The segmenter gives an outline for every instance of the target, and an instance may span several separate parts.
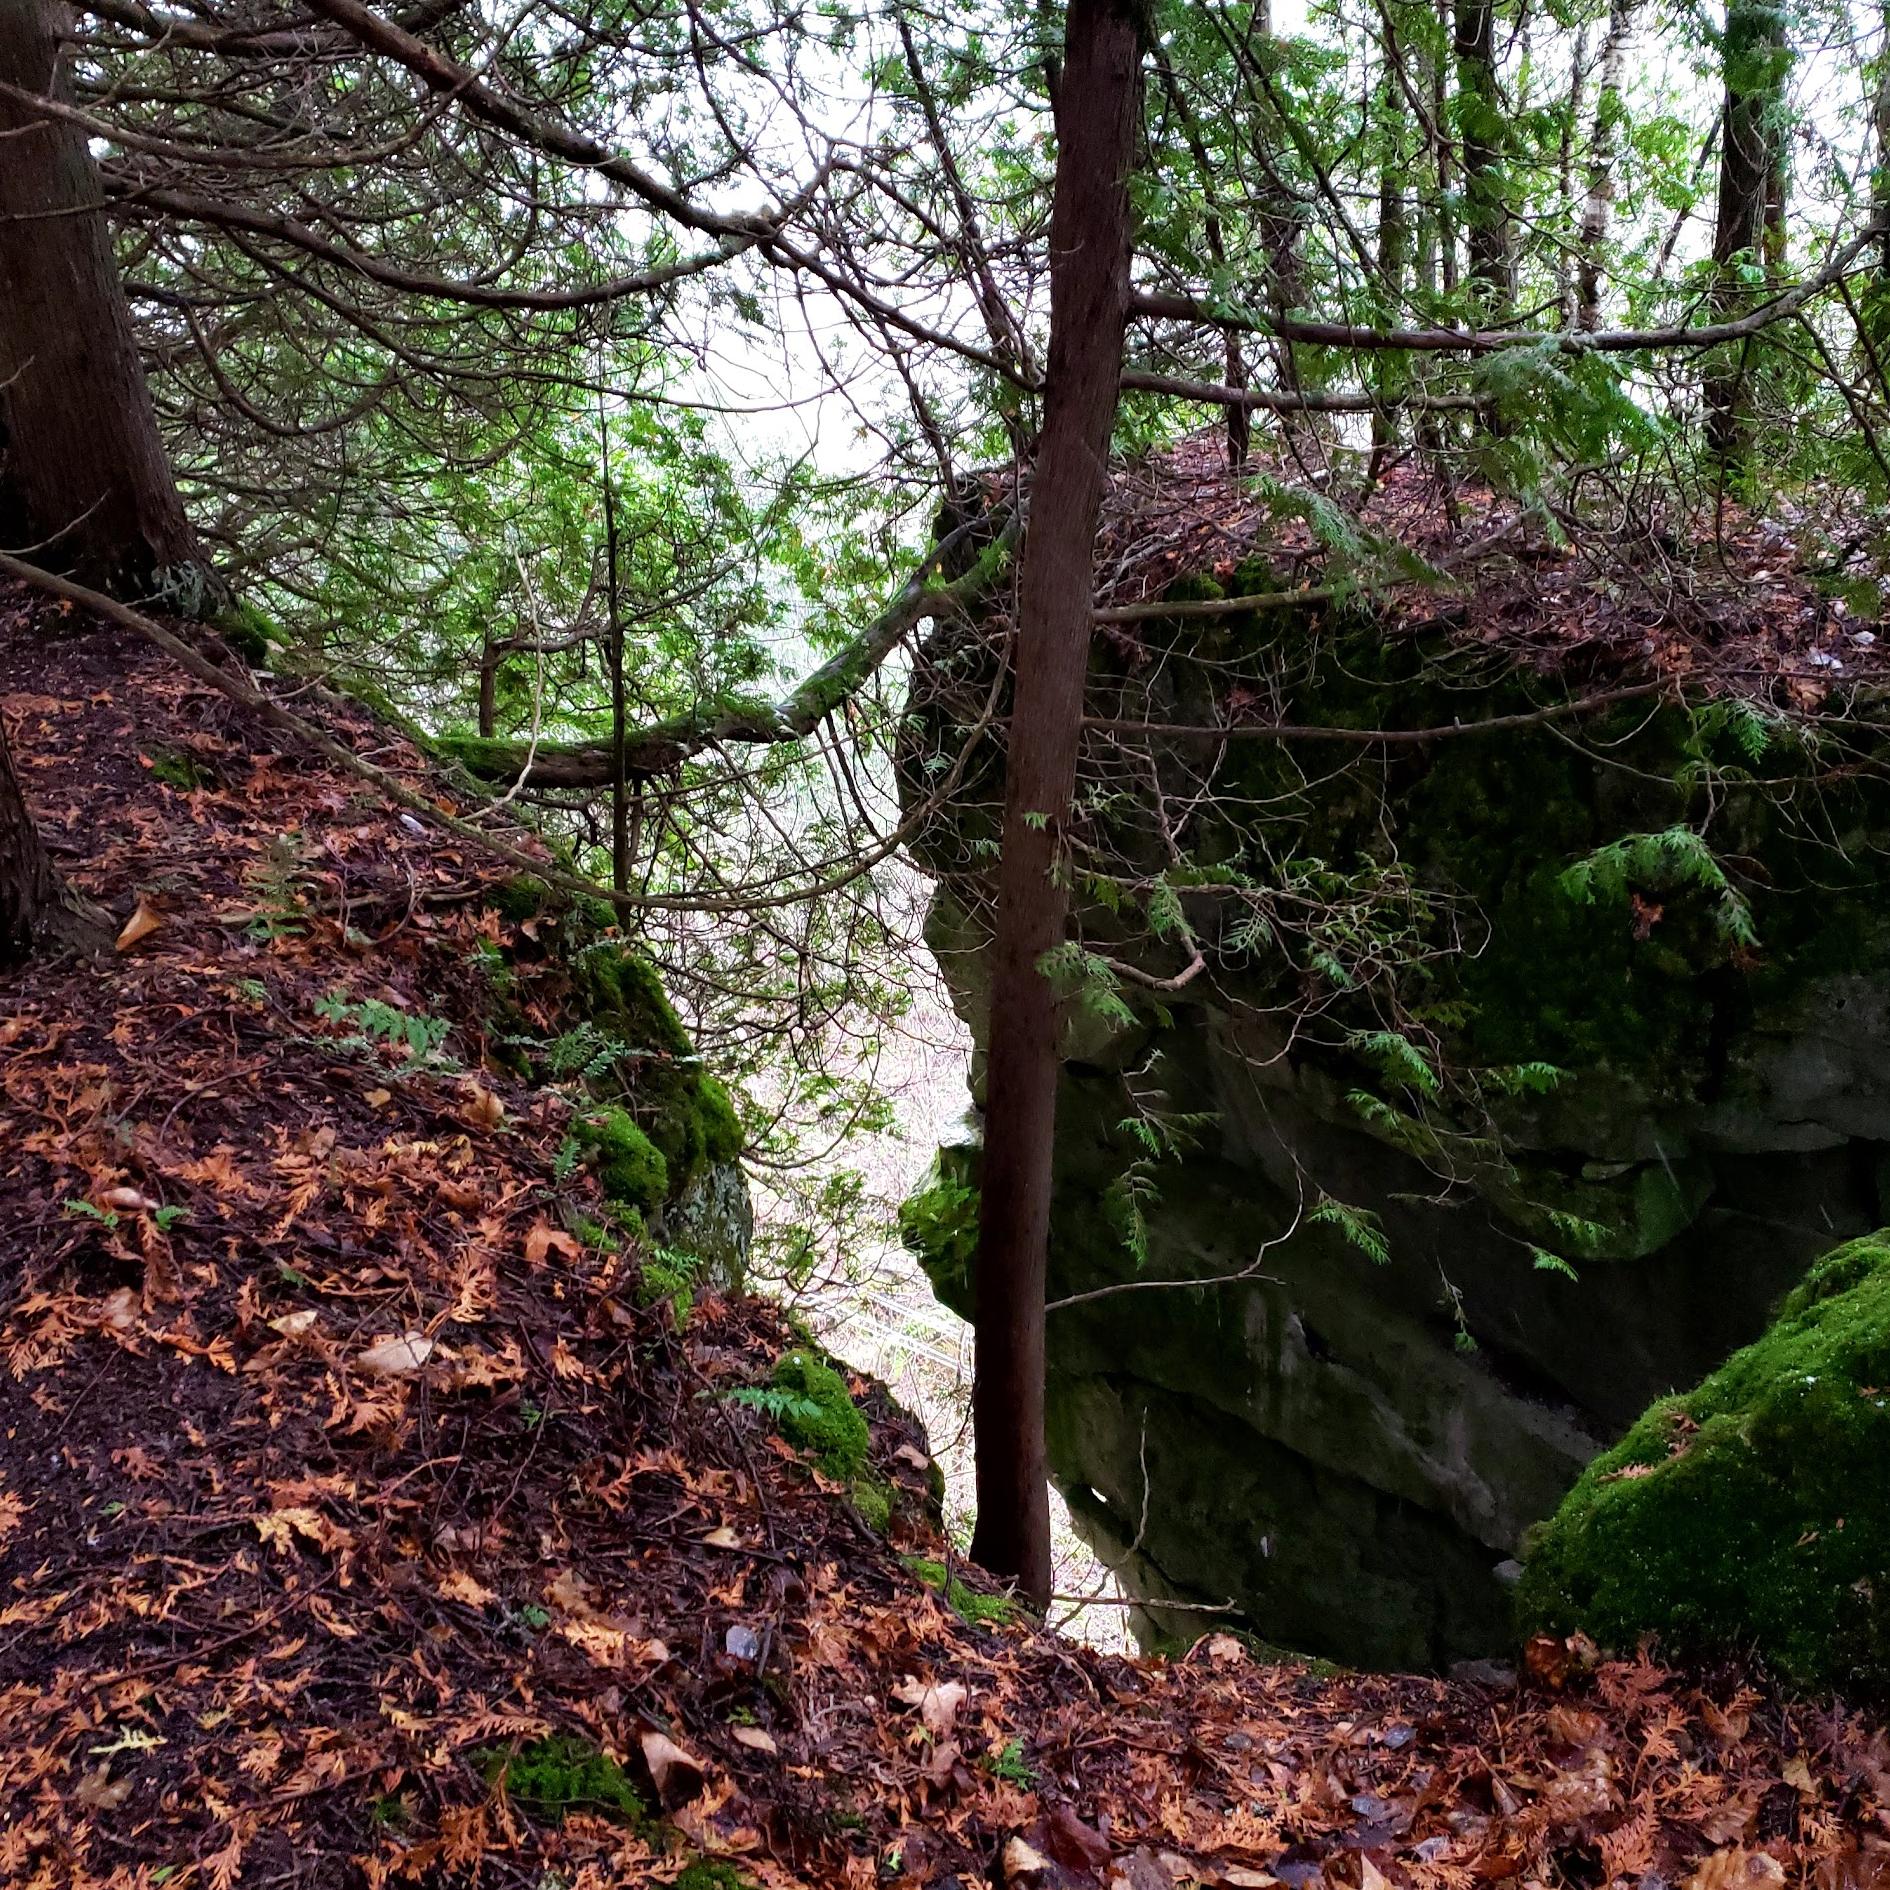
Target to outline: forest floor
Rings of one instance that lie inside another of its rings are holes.
[[[568,1103],[489,1064],[478,962],[511,928],[488,899],[504,872],[318,758],[283,752],[243,708],[102,627],[0,590],[0,705],[29,796],[69,872],[126,927],[105,962],[44,959],[0,986],[0,1884],[198,1887],[421,1882],[535,1886],[985,1884],[1469,1890],[1476,1884],[1872,1890],[1890,1882],[1890,1741],[1864,1716],[1777,1696],[1741,1674],[1694,1675],[1543,1643],[1512,1687],[1340,1674],[1260,1661],[1223,1633],[1171,1663],[1133,1661],[1071,1644],[998,1605],[974,1570],[942,1596],[907,1560],[946,1556],[928,1516],[926,1441],[876,1386],[856,1380],[878,1474],[901,1493],[887,1537],[730,1390],[761,1385],[795,1336],[765,1302],[708,1297],[687,1310],[569,1230],[590,1181],[556,1177]],[[305,692],[299,706],[430,796],[448,795],[399,736]],[[366,1022],[371,1001],[445,1028],[395,1051]]]

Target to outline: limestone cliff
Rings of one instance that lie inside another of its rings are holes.
[[[1468,633],[1461,616],[1316,605],[1143,621],[1098,649],[1081,805],[1069,841],[1082,933],[1062,970],[1072,992],[1058,1143],[1048,1347],[1052,1467],[1080,1523],[1148,1605],[1143,1630],[1196,1632],[1201,1616],[1163,1612],[1162,1598],[1221,1604],[1266,1641],[1371,1665],[1435,1665],[1511,1643],[1510,1558],[1593,1456],[1666,1391],[1697,1381],[1748,1340],[1815,1255],[1890,1218],[1889,790],[1874,740],[1778,714],[1764,686],[1664,685],[1640,628],[1576,659]],[[917,849],[938,880],[929,931],[961,1015],[981,1035],[990,866],[1002,757],[977,746]],[[915,680],[905,775],[909,805],[946,774],[993,683],[996,625],[941,630]],[[977,1150],[949,1150],[906,1223],[943,1296],[963,1307]],[[1280,590],[1279,567],[1257,557],[1215,580],[1183,575],[1172,600]],[[1434,733],[1419,739],[1259,738],[1254,725]],[[1144,723],[1245,726],[1234,736],[1134,735]]]

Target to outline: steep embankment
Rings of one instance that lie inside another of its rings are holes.
[[[551,1048],[585,1027],[610,1037],[612,992],[581,991],[580,964],[635,965],[585,914],[559,910],[323,761],[281,749],[242,709],[98,627],[0,593],[0,704],[28,790],[66,866],[128,926],[105,963],[40,962],[0,984],[0,1879],[37,1887],[428,1883],[955,1884],[1453,1886],[1479,1879],[1587,1883],[1650,1871],[1709,1890],[1783,1881],[1873,1882],[1890,1757],[1860,1721],[1620,1663],[1583,1675],[1580,1645],[1539,1648],[1540,1683],[1515,1691],[1262,1667],[1224,1636],[1172,1667],[1101,1659],[1017,1621],[954,1571],[949,1604],[903,1558],[936,1558],[923,1441],[868,1383],[851,1383],[864,1425],[769,1307],[732,1296],[643,1233],[715,1165],[721,1111],[644,993],[631,1063],[578,1088]],[[451,798],[406,742],[355,710],[329,708],[325,725],[433,797]]]

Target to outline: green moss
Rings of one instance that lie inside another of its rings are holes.
[[[154,780],[180,791],[189,791],[205,786],[208,778],[192,757],[180,750],[172,748],[159,748],[151,751],[147,757],[149,773]]]
[[[950,1145],[941,1148],[924,1180],[899,1208],[898,1223],[902,1242],[918,1260],[940,1300],[967,1320],[972,1316],[972,1285],[978,1240],[979,1194],[975,1173],[979,1152],[974,1146]]]
[[[866,1421],[854,1404],[841,1375],[812,1350],[798,1350],[785,1353],[776,1363],[771,1380],[776,1389],[793,1394],[798,1408],[787,1411],[779,1420],[781,1433],[797,1447],[814,1455],[823,1471],[837,1480],[850,1481],[859,1476],[866,1465],[870,1436]]]
[[[211,617],[210,625],[240,658],[252,668],[266,668],[271,654],[271,645],[286,646],[288,639],[278,623],[266,612],[252,604],[238,600],[231,602]]]
[[[502,1784],[511,1801],[541,1820],[558,1821],[573,1811],[600,1814],[635,1828],[648,1823],[650,1807],[619,1765],[591,1743],[573,1734],[558,1732],[516,1749],[485,1749],[472,1755],[490,1784]]]
[[[753,1881],[735,1866],[724,1860],[701,1858],[689,1864],[675,1880],[675,1890],[753,1890]]]
[[[851,1493],[854,1504],[862,1520],[877,1534],[884,1535],[889,1530],[892,1518],[892,1491],[888,1485],[872,1477],[862,1476],[853,1481]]]
[[[667,1163],[670,1194],[675,1196],[706,1165],[735,1160],[745,1140],[732,1102],[724,1085],[703,1069],[689,1037],[668,1000],[655,967],[639,953],[611,942],[585,949],[577,964],[584,1013],[601,1029],[625,1047],[614,1078],[623,1100]]]
[[[486,901],[504,917],[515,924],[538,918],[552,896],[552,889],[545,881],[532,874],[519,874],[499,882],[487,890]]]
[[[954,1574],[948,1582],[946,1566],[942,1562],[918,1556],[902,1557],[906,1567],[930,1587],[942,1594],[955,1612],[969,1624],[983,1626],[1006,1626],[1017,1618],[1017,1604],[1008,1597],[984,1594],[970,1588]]]
[[[605,1193],[614,1201],[639,1211],[659,1208],[669,1194],[669,1170],[665,1157],[622,1106],[608,1105],[576,1118],[572,1134],[591,1154]]]
[[[1654,1405],[1616,1447],[1595,1460],[1529,1546],[1518,1602],[1526,1629],[1583,1630],[1607,1647],[1626,1648],[1650,1630],[1676,1658],[1757,1650],[1782,1677],[1801,1686],[1890,1690],[1890,1481],[1882,1472],[1890,1450],[1890,1231],[1848,1243],[1823,1260],[1784,1301],[1773,1326],[1692,1392]]]

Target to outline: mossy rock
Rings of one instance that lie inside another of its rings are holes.
[[[777,1362],[771,1380],[776,1389],[793,1394],[795,1401],[779,1418],[779,1428],[788,1441],[815,1457],[822,1471],[837,1480],[850,1482],[860,1476],[866,1465],[870,1436],[866,1420],[854,1404],[841,1374],[812,1351],[798,1350],[784,1354]]]
[[[649,1822],[651,1809],[623,1769],[596,1746],[576,1735],[558,1732],[513,1750],[489,1749],[473,1754],[490,1784],[502,1784],[510,1800],[541,1821],[556,1822],[573,1812],[596,1813],[637,1829]]]
[[[726,1860],[699,1858],[688,1865],[675,1880],[674,1890],[753,1890],[753,1880]]]
[[[597,1027],[625,1046],[614,1081],[621,1087],[622,1099],[667,1163],[670,1195],[678,1194],[704,1166],[736,1160],[743,1146],[743,1133],[727,1089],[703,1069],[692,1042],[667,997],[655,967],[638,952],[611,942],[587,946],[577,957],[576,974],[583,1012]]]
[[[487,902],[505,918],[515,924],[528,922],[538,917],[552,897],[552,890],[548,883],[535,875],[522,873],[501,881],[489,888],[486,895]]]
[[[980,1199],[977,1178],[981,1150],[967,1145],[944,1145],[917,1189],[901,1205],[897,1219],[902,1242],[918,1261],[941,1302],[966,1319],[973,1317],[972,1285],[977,1247]]]
[[[572,1134],[591,1155],[605,1194],[613,1201],[640,1213],[658,1209],[668,1197],[670,1187],[668,1163],[660,1150],[621,1106],[610,1105],[576,1117]]]
[[[1890,1436],[1890,1235],[1890,1229],[1835,1249],[1784,1299],[1773,1326],[1692,1392],[1654,1405],[1616,1447],[1597,1458],[1529,1544],[1517,1601],[1525,1630],[1585,1631],[1605,1646],[1622,1650],[1652,1631],[1668,1656],[1690,1658],[1756,1652],[1786,1681],[1808,1689],[1851,1688],[1881,1696],[1890,1691]]]

